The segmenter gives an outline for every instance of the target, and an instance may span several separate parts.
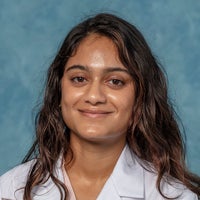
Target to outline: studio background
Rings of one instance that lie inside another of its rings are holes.
[[[181,118],[184,125],[187,139],[187,164],[192,171],[200,175],[200,94],[200,0],[194,0],[103,0],[99,1],[89,0],[36,0],[32,1],[22,0],[0,0],[0,175],[6,171],[20,163],[28,150],[34,138],[34,107],[42,100],[42,91],[47,70],[68,31],[81,20],[90,15],[99,12],[110,12],[123,18],[136,25],[146,38],[153,52],[162,64],[167,72],[168,76],[170,97],[176,106],[176,110]]]

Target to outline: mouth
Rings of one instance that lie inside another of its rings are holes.
[[[83,109],[83,110],[81,109],[79,110],[78,110],[81,114],[87,117],[92,118],[100,118],[105,117],[113,113],[112,111],[99,110],[95,110]]]

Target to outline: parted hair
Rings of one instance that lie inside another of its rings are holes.
[[[166,198],[163,193],[161,187],[161,180],[166,177],[170,177],[175,180],[182,182],[188,188],[199,196],[200,194],[200,178],[187,170],[185,163],[185,151],[183,138],[177,120],[177,116],[169,99],[165,74],[162,68],[153,55],[148,45],[143,36],[137,28],[125,20],[111,14],[105,13],[101,13],[88,18],[73,28],[68,34],[64,40],[55,58],[49,68],[48,71],[43,101],[35,120],[36,126],[36,138],[34,143],[24,159],[23,163],[35,158],[35,163],[31,169],[24,190],[24,200],[31,200],[31,192],[34,187],[43,183],[51,178],[61,193],[61,199],[67,199],[68,191],[66,187],[61,181],[57,179],[54,173],[56,163],[61,155],[69,154],[73,157],[73,153],[70,147],[70,130],[63,121],[61,111],[59,107],[61,99],[61,79],[63,75],[64,68],[68,60],[76,51],[83,39],[92,34],[97,34],[108,37],[116,45],[121,63],[127,68],[133,79],[136,88],[135,95],[135,101],[132,113],[132,124],[127,130],[127,143],[134,153],[157,173],[157,188],[161,195]]]

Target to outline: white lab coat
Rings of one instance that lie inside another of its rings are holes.
[[[164,199],[159,193],[156,188],[156,174],[150,172],[146,170],[139,164],[138,159],[134,153],[126,146],[123,151],[111,175],[105,184],[97,199],[98,200],[162,200]],[[34,160],[16,167],[9,171],[0,178],[0,199],[12,199],[23,200],[23,190],[19,188],[23,188],[26,182],[27,175],[31,166],[34,164]],[[32,193],[32,200],[60,200],[60,194],[57,188],[54,184],[50,178],[48,181],[41,186],[35,187]],[[170,184],[166,183],[163,179],[162,186],[163,192],[170,197],[175,197],[178,195],[182,195],[177,199],[182,200],[198,200],[197,195],[196,195],[182,185],[182,184],[173,182]],[[64,179],[61,165],[63,165],[60,158],[56,165],[55,175],[64,183]]]

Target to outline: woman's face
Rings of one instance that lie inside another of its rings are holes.
[[[70,58],[66,64],[63,76],[61,82],[61,91],[62,95],[61,100],[61,108],[64,121],[71,131],[71,137],[76,137],[77,139],[92,142],[125,142],[127,128],[131,122],[132,108],[134,104],[134,83],[128,71],[119,60],[117,48],[109,38],[95,34],[93,34],[83,39],[74,55]]]

